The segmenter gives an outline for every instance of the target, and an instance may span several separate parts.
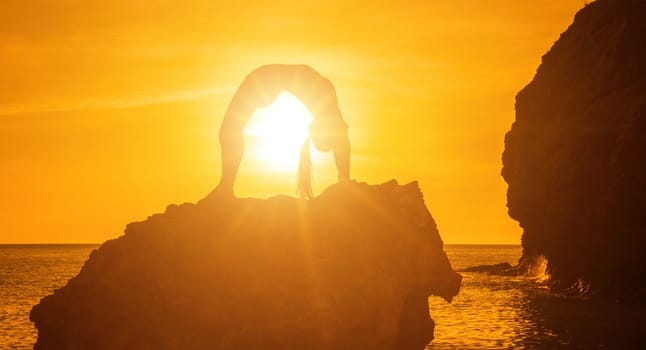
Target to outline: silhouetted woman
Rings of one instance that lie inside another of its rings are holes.
[[[309,128],[310,134],[301,150],[299,169],[299,192],[302,198],[312,198],[311,179],[311,165],[309,151],[310,140],[319,151],[333,151],[340,182],[349,180],[350,145],[347,133],[347,125],[343,120],[338,104],[336,92],[331,82],[307,65],[294,65],[276,64],[262,66],[251,72],[244,80],[236,92],[227,109],[219,134],[222,152],[222,177],[216,190],[233,194],[233,187],[244,149],[243,129],[257,108],[263,107],[272,103],[282,91],[286,91],[300,99],[309,110],[314,118]]]

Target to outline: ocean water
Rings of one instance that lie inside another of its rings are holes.
[[[605,300],[571,298],[550,293],[546,287],[529,278],[517,277],[490,276],[476,273],[463,273],[463,284],[459,295],[449,304],[436,297],[430,298],[430,312],[436,324],[434,340],[426,349],[646,349],[646,322],[641,318],[646,312],[644,305],[622,305]],[[32,306],[55,289],[64,286],[68,279],[77,274],[82,265],[96,245],[0,245],[0,349],[32,349],[38,333],[28,318]],[[520,246],[448,245],[444,248],[455,269],[461,269],[469,266],[505,262],[515,263],[521,254]]]
[[[98,245],[0,245],[0,349],[32,349],[38,333],[29,318],[29,313],[32,307],[43,297],[52,293],[54,289],[64,286],[69,279],[77,274],[90,253]]]

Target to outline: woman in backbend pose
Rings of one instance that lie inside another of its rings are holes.
[[[347,125],[343,120],[339,107],[335,90],[330,81],[307,65],[294,65],[276,64],[262,66],[251,72],[244,80],[236,92],[227,109],[219,134],[222,152],[222,176],[217,190],[233,195],[233,187],[244,149],[243,129],[257,108],[268,105],[274,101],[282,91],[287,91],[301,100],[309,110],[314,118],[309,128],[310,134],[302,148],[299,167],[299,192],[302,198],[312,198],[309,149],[310,139],[319,151],[333,151],[340,182],[349,180],[350,145],[347,133]]]

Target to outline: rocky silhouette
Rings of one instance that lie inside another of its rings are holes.
[[[544,256],[548,262],[547,270],[556,288],[572,288],[578,292],[626,298],[643,298],[646,291],[646,265],[643,260],[646,247],[646,60],[646,2],[639,0],[599,0],[585,6],[576,16],[573,23],[543,58],[534,78],[516,97],[516,119],[505,139],[502,175],[509,185],[507,198],[510,217],[517,219],[522,227],[523,264],[530,264],[536,256]]]
[[[299,349],[423,349],[433,338],[433,322],[429,315],[427,297],[435,295],[450,301],[459,291],[461,276],[453,270],[443,250],[443,243],[416,183],[401,186],[392,181],[381,185],[347,182],[333,185],[320,195],[308,201],[282,196],[264,200],[212,197],[195,204],[170,205],[165,212],[128,225],[123,236],[107,242],[93,252],[78,275],[33,308],[31,317],[39,332],[35,349]]]

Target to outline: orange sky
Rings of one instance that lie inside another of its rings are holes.
[[[235,2],[202,1],[110,2],[5,0],[0,3],[0,209],[0,243],[71,242],[99,242],[119,236],[126,224],[163,210],[170,203],[195,202],[211,190],[219,178],[219,146],[216,135],[226,106],[244,76],[258,65],[270,63],[307,63],[331,79],[336,87],[353,146],[352,178],[377,184],[395,177],[401,183],[418,180],[446,243],[519,243],[520,229],[507,215],[504,182],[500,174],[504,136],[514,118],[514,95],[531,80],[541,58],[584,4],[581,0],[522,1],[512,0],[387,2],[363,1],[315,2],[307,1]],[[240,196],[266,196],[278,193],[295,195],[295,180],[253,166],[253,161],[245,157],[236,190]],[[323,175],[315,185],[319,192],[326,184]]]

